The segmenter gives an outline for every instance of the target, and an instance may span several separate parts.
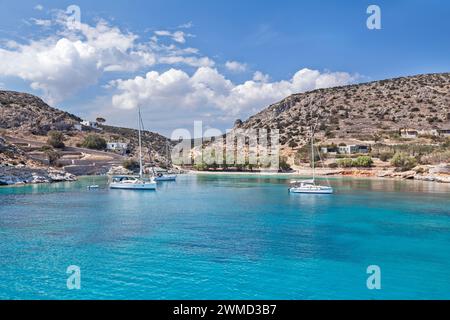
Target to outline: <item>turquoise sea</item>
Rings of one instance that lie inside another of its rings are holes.
[[[95,181],[103,188],[89,192],[85,186],[92,183],[91,177],[73,183],[0,188],[0,299],[450,299],[450,185],[423,182],[337,178],[330,181],[336,189],[335,195],[308,195],[290,194],[286,191],[291,177],[265,176],[198,175],[179,177],[177,183],[161,183],[156,192],[111,190],[106,189],[106,178],[98,177]],[[368,265],[378,265],[381,269],[381,290],[369,290],[366,285]],[[68,265],[80,266],[81,273],[81,290],[69,290],[66,285]]]

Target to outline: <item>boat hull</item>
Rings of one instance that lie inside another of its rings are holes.
[[[156,183],[138,183],[134,184],[126,183],[111,183],[110,185],[110,189],[115,189],[134,190],[156,190]]]
[[[290,194],[291,193],[295,193],[310,194],[333,194],[333,190],[332,188],[314,189],[310,189],[293,187],[289,189]]]
[[[154,180],[157,181],[161,182],[164,181],[176,181],[176,177],[174,174],[173,176],[169,176],[155,177]]]

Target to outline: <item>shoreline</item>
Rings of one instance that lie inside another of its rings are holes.
[[[316,169],[315,175],[320,178],[335,177],[364,178],[372,179],[403,180],[409,180],[442,183],[450,183],[450,174],[431,173],[423,174],[419,174],[415,171],[396,172],[395,170],[391,169],[387,170],[373,169],[358,169]],[[291,172],[268,172],[260,171],[256,172],[246,171],[237,172],[227,171],[199,171],[191,170],[187,171],[188,174],[201,175],[243,175],[293,177],[311,177],[311,169],[298,169]]]

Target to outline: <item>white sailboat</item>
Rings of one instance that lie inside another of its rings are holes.
[[[126,175],[118,176],[113,176],[110,184],[110,188],[113,189],[141,190],[156,190],[156,183],[153,178],[148,179],[144,179],[143,174],[142,151],[141,124],[142,125],[140,106],[138,109],[139,123],[138,127],[139,143],[139,163],[140,167],[139,176],[124,176]]]
[[[156,172],[155,167],[152,168],[153,176],[155,181],[159,182],[176,181],[177,176],[174,174],[170,174],[167,172]],[[166,155],[168,162],[167,164],[169,165],[170,163],[170,148],[167,140],[166,143]]]
[[[331,186],[324,186],[316,184],[315,179],[315,168],[314,145],[314,130],[312,127],[311,134],[311,153],[312,163],[311,161],[312,167],[312,179],[309,180],[291,181],[292,187],[289,188],[289,192],[292,193],[316,194],[332,194],[334,191]]]

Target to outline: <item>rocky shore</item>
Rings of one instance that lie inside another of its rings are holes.
[[[74,181],[77,179],[75,175],[69,173],[62,169],[58,169],[51,167],[46,167],[38,162],[31,159],[20,149],[13,145],[7,143],[4,139],[0,137],[0,185],[15,185],[22,184],[45,183],[68,181]]]
[[[46,183],[58,182],[67,181],[73,181],[77,180],[76,176],[59,169],[51,168],[32,168],[22,165],[18,165],[16,166],[0,166],[0,185],[18,185],[23,184]]]

